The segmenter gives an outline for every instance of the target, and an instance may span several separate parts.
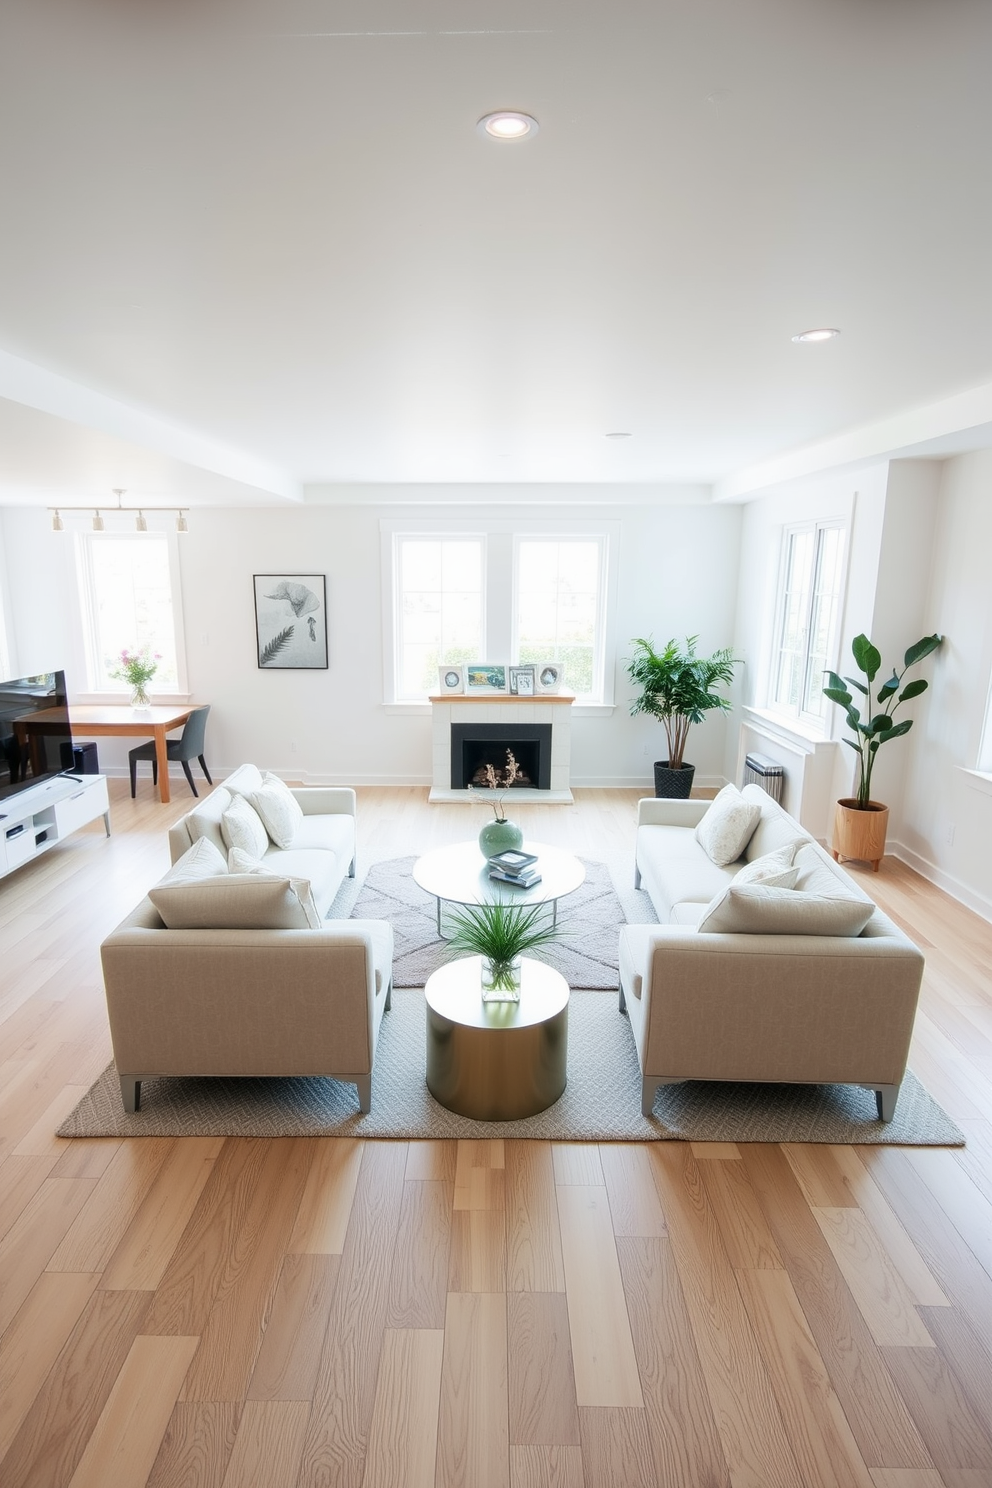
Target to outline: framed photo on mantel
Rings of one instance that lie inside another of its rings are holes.
[[[257,655],[259,669],[328,669],[328,656],[326,609],[326,582],[324,574],[255,574],[254,579]]]
[[[465,694],[496,693],[505,693],[507,689],[507,667],[503,664],[473,663],[465,665]]]

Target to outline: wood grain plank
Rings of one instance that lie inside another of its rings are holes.
[[[449,1140],[440,1139],[436,1140],[414,1140],[409,1142],[405,1177],[407,1181],[429,1181],[454,1182],[456,1168],[457,1144]]]
[[[598,1408],[582,1407],[579,1412],[583,1465],[586,1481],[598,1488],[655,1488],[656,1482],[653,1459],[644,1410],[634,1408]]]
[[[2,1464],[4,1488],[62,1488],[69,1481],[144,1320],[151,1294],[96,1291],[85,1308],[16,1434]]]
[[[133,1343],[70,1480],[70,1488],[105,1488],[108,1483],[117,1488],[144,1488],[159,1449],[182,1381],[198,1344],[198,1338],[138,1336]]]
[[[722,1241],[696,1162],[688,1151],[676,1144],[658,1143],[651,1154],[668,1223],[672,1249],[702,1370],[733,1484],[761,1484],[763,1488],[791,1488],[800,1478],[767,1371]]]
[[[987,1273],[992,1277],[992,1204],[954,1158],[952,1153],[934,1149],[918,1149],[908,1148],[904,1150],[908,1161],[937,1199],[943,1211],[951,1220]]]
[[[614,1235],[618,1238],[635,1236],[662,1237],[667,1234],[665,1220],[646,1147],[636,1144],[609,1143],[599,1145],[599,1155],[610,1205]]]
[[[605,1186],[568,1185],[557,1188],[570,1334],[578,1405],[644,1406],[640,1385]]]
[[[939,1468],[983,1468],[992,1480],[992,1437],[975,1414],[962,1387],[938,1348],[885,1348],[884,1355],[889,1369],[914,1418],[935,1465]]]
[[[361,1488],[368,1432],[372,1414],[395,1245],[402,1203],[406,1154],[404,1143],[374,1142],[365,1147],[314,1393],[301,1467],[302,1483],[333,1483],[336,1488]]]
[[[59,1140],[59,1157],[51,1171],[53,1177],[72,1177],[101,1178],[124,1142],[106,1138]]]
[[[510,1488],[586,1488],[580,1446],[510,1446]]]
[[[386,1317],[386,1327],[394,1329],[443,1329],[445,1312],[451,1238],[453,1183],[447,1181],[405,1179],[398,1240],[394,1250]]]
[[[790,1167],[811,1208],[857,1207],[857,1200],[852,1194],[841,1160],[843,1149],[833,1146],[803,1143],[780,1144]]]
[[[385,1333],[366,1458],[364,1484],[376,1488],[434,1488],[437,1451],[444,1330],[387,1329]]]
[[[478,1210],[502,1210],[505,1206],[505,1150],[503,1141],[469,1140],[458,1140],[457,1146],[456,1169],[454,1187],[454,1208],[455,1212]]]
[[[742,1162],[739,1158],[728,1163],[712,1160],[697,1166],[730,1263],[734,1269],[783,1269],[784,1264]]]
[[[531,1141],[510,1141],[505,1147],[506,1261],[506,1287],[512,1291],[564,1292],[565,1283],[552,1151],[547,1143]]]
[[[805,1484],[810,1488],[873,1488],[869,1470],[865,1464],[809,1328],[787,1272],[773,1270],[740,1271],[737,1278],[769,1372],[788,1435]]]
[[[509,1488],[506,1294],[459,1293],[448,1296],[440,1395],[436,1488]]]
[[[922,1317],[930,1330],[945,1361],[953,1373],[976,1418],[980,1421],[987,1435],[992,1436],[992,1370],[987,1351],[988,1340],[983,1340],[977,1333],[972,1321],[955,1308],[930,1308],[922,1310]]]
[[[147,1488],[221,1488],[233,1447],[242,1407],[234,1402],[180,1402],[174,1408],[147,1484]]]
[[[69,1229],[92,1195],[95,1180],[47,1178],[0,1242],[0,1334],[4,1333]]]
[[[27,1157],[9,1156],[0,1163],[0,1241],[4,1237],[27,1205],[51,1175],[58,1161],[52,1153],[43,1157]]]
[[[161,1280],[209,1178],[224,1139],[205,1137],[188,1137],[173,1143],[154,1175],[141,1203],[107,1263],[102,1284],[108,1289],[155,1290]]]
[[[861,1210],[897,1271],[915,1304],[919,1306],[951,1306],[950,1302],[889,1204],[852,1148],[833,1148],[832,1152],[854,1205]]]
[[[947,1488],[944,1478],[936,1469],[874,1468],[871,1472],[873,1488]]]
[[[509,1293],[507,1300],[509,1413],[509,1438],[511,1445],[580,1445],[574,1376],[572,1364],[567,1303],[562,1293]]]
[[[163,1162],[177,1144],[173,1138],[146,1138],[141,1141],[121,1144],[108,1167],[93,1189],[94,1202],[86,1207],[69,1230],[49,1263],[49,1269],[65,1271],[103,1270],[142,1204]]]
[[[295,1253],[342,1254],[362,1159],[362,1145],[357,1139],[342,1138],[315,1144],[306,1185],[288,1248]]]
[[[13,1154],[25,1156],[53,1154],[60,1157],[65,1147],[65,1139],[55,1136],[57,1129],[88,1091],[91,1081],[84,1084],[68,1083],[55,1092],[51,1101],[38,1116],[35,1122],[21,1137],[13,1149]]]
[[[784,1154],[770,1145],[743,1146],[743,1160],[790,1277],[805,1316],[867,1466],[930,1467],[934,1465],[913,1420],[886,1367],[885,1362],[849,1292],[830,1249],[812,1215]]]
[[[915,1309],[914,1300],[861,1210],[853,1208],[833,1209],[814,1208],[812,1212],[872,1336],[879,1345],[924,1347],[933,1346],[933,1341]]]
[[[262,1340],[247,1392],[247,1398],[257,1400],[311,1400],[340,1264],[340,1256],[294,1252],[284,1257]]]
[[[730,1476],[709,1398],[669,1240],[632,1238],[618,1241],[619,1257],[658,1484],[690,1484],[705,1488],[730,1488]]]
[[[223,1280],[214,1295],[196,1355],[186,1375],[181,1398],[188,1400],[240,1400],[245,1396],[261,1343],[264,1325],[278,1281],[283,1254],[287,1248],[309,1168],[312,1146],[303,1139],[278,1139],[266,1143],[257,1184],[243,1222],[235,1234]]]
[[[689,1144],[690,1153],[698,1162],[707,1161],[728,1161],[740,1159],[740,1152],[737,1144],[721,1142],[694,1142]]]
[[[63,1275],[45,1272],[39,1278],[0,1341],[0,1462],[8,1449],[38,1392],[98,1283],[98,1273]]]
[[[309,1407],[304,1401],[247,1401],[242,1411],[234,1444],[223,1481],[223,1488],[296,1488]]]
[[[455,1211],[451,1218],[449,1262],[447,1292],[501,1292],[505,1290],[506,1272],[506,1216],[502,1209],[476,1208]]]
[[[552,1150],[555,1181],[556,1185],[606,1186],[598,1146],[590,1143],[552,1143]]]

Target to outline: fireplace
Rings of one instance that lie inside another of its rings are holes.
[[[451,728],[451,789],[462,790],[471,786],[486,788],[486,766],[491,764],[498,773],[506,767],[508,750],[512,752],[522,775],[512,788],[549,790],[551,782],[551,760],[552,728],[550,724],[452,723]]]

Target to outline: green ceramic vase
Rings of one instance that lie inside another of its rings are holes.
[[[484,856],[488,858],[504,851],[521,849],[523,842],[523,832],[518,825],[507,819],[489,821],[479,833],[479,847]]]

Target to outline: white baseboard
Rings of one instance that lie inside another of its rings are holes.
[[[900,842],[890,840],[887,844],[887,851],[963,905],[992,924],[992,901],[976,893],[956,878]]]

